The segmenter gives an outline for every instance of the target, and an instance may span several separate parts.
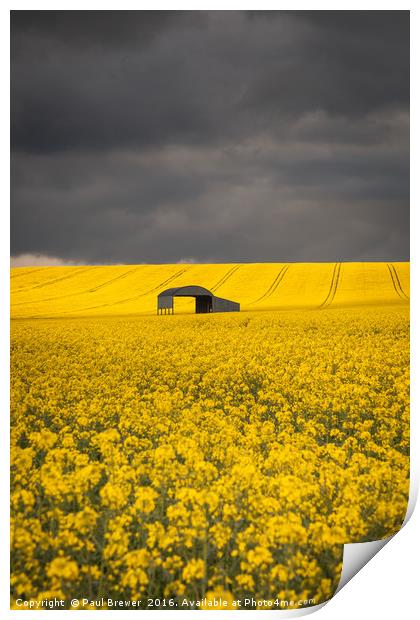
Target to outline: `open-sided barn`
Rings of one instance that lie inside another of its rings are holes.
[[[196,313],[229,312],[240,311],[240,304],[233,301],[215,296],[210,290],[200,286],[191,285],[175,288],[170,288],[163,291],[157,296],[157,314],[173,314],[174,310],[174,297],[194,297],[196,301]]]

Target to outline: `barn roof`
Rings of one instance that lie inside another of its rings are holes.
[[[209,296],[214,297],[213,293],[207,289],[200,286],[191,285],[187,286],[171,288],[167,289],[159,293],[158,297],[175,296],[196,296],[205,295]]]

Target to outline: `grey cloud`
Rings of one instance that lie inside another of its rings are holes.
[[[12,245],[16,252],[23,252],[32,243],[30,250],[81,258],[85,261],[169,262],[179,260],[181,256],[192,256],[199,260],[310,260],[327,260],[330,255],[356,260],[359,253],[379,255],[374,246],[378,233],[384,244],[398,231],[392,250],[395,257],[406,256],[407,218],[403,217],[399,205],[407,202],[407,168],[398,148],[383,150],[381,144],[364,152],[364,148],[337,148],[327,153],[323,144],[309,148],[296,143],[265,143],[262,139],[259,144],[231,152],[212,147],[201,149],[178,148],[158,149],[145,155],[122,152],[99,156],[95,154],[78,155],[75,163],[67,153],[43,156],[17,154],[14,169],[20,180],[16,188],[15,202],[20,207],[13,212]],[[22,229],[17,223],[24,220],[30,225]],[[343,229],[349,237],[344,244],[341,238]],[[37,211],[30,210],[33,203],[41,205]],[[366,230],[360,230],[360,222]]]
[[[43,22],[42,11],[30,28],[33,18],[20,19],[28,26],[24,29],[17,20],[15,38],[27,38],[27,53],[22,52],[13,65],[12,94],[12,140],[17,149],[50,151],[74,148],[105,148],[128,145],[139,148],[166,143],[202,143],[229,139],[239,140],[255,131],[285,125],[305,113],[320,109],[332,114],[363,115],[378,107],[408,105],[409,40],[401,34],[406,17],[394,17],[393,46],[389,39],[391,20],[386,11],[377,13],[376,21],[362,27],[364,17],[348,18],[349,26],[337,29],[336,20],[301,17],[280,12],[276,19],[247,20],[241,12],[216,12],[197,14],[186,12],[167,18],[137,12],[132,17],[119,13],[114,26],[112,16],[101,15],[97,22],[76,12],[69,21],[59,18],[60,28],[55,30],[55,12]],[[90,33],[105,44],[101,49],[80,47],[77,39]],[[104,43],[113,27],[120,36],[126,22],[127,38],[117,50],[110,35],[108,46]],[[132,33],[141,30],[155,32],[159,25],[161,36],[153,38],[146,48],[142,37],[133,39]],[[51,52],[40,59],[37,51],[46,47]]]
[[[79,48],[126,48],[131,45],[145,46],[181,19],[200,23],[199,13],[184,14],[180,11],[143,11],[132,19],[132,12],[114,10],[108,11],[97,11],[93,10],[77,11],[70,10],[46,11],[41,10],[27,11],[11,11],[11,22],[13,35],[12,46],[12,52],[18,55],[28,53],[27,40],[32,38],[35,45],[38,38],[39,51],[47,51],[48,47],[42,47],[42,41],[53,42],[55,49],[64,47]]]
[[[408,259],[409,209],[409,17],[408,11],[224,12],[17,12],[12,14],[12,254],[40,254],[78,262],[170,262],[186,258],[199,261],[356,260]]]

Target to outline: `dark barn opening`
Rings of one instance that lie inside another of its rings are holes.
[[[202,295],[195,297],[196,301],[196,313],[208,313],[212,312],[212,297],[208,296],[200,296]]]
[[[174,314],[174,297],[194,297],[196,301],[195,304],[195,313],[201,313],[224,312],[240,311],[240,304],[236,302],[218,297],[214,296],[209,290],[203,287],[191,285],[182,287],[168,289],[161,292],[157,298],[157,314]]]

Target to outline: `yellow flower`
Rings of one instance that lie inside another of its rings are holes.
[[[136,499],[134,503],[134,508],[146,514],[153,512],[155,508],[155,501],[158,496],[156,491],[149,487],[140,487],[135,491]]]
[[[273,557],[270,551],[266,548],[259,546],[258,545],[255,549],[251,549],[247,554],[247,561],[251,567],[256,567],[265,566],[273,562]]]
[[[199,580],[203,578],[205,573],[205,565],[203,559],[191,559],[188,563],[184,568],[182,572],[182,577],[187,583],[192,581]]]
[[[48,566],[47,573],[50,578],[54,580],[55,578],[62,579],[68,581],[73,581],[77,579],[79,574],[78,566],[76,562],[65,556],[61,556],[54,559]]]
[[[115,510],[121,509],[127,503],[128,499],[123,489],[119,486],[108,481],[102,488],[100,492],[100,495],[102,499],[103,505]]]

